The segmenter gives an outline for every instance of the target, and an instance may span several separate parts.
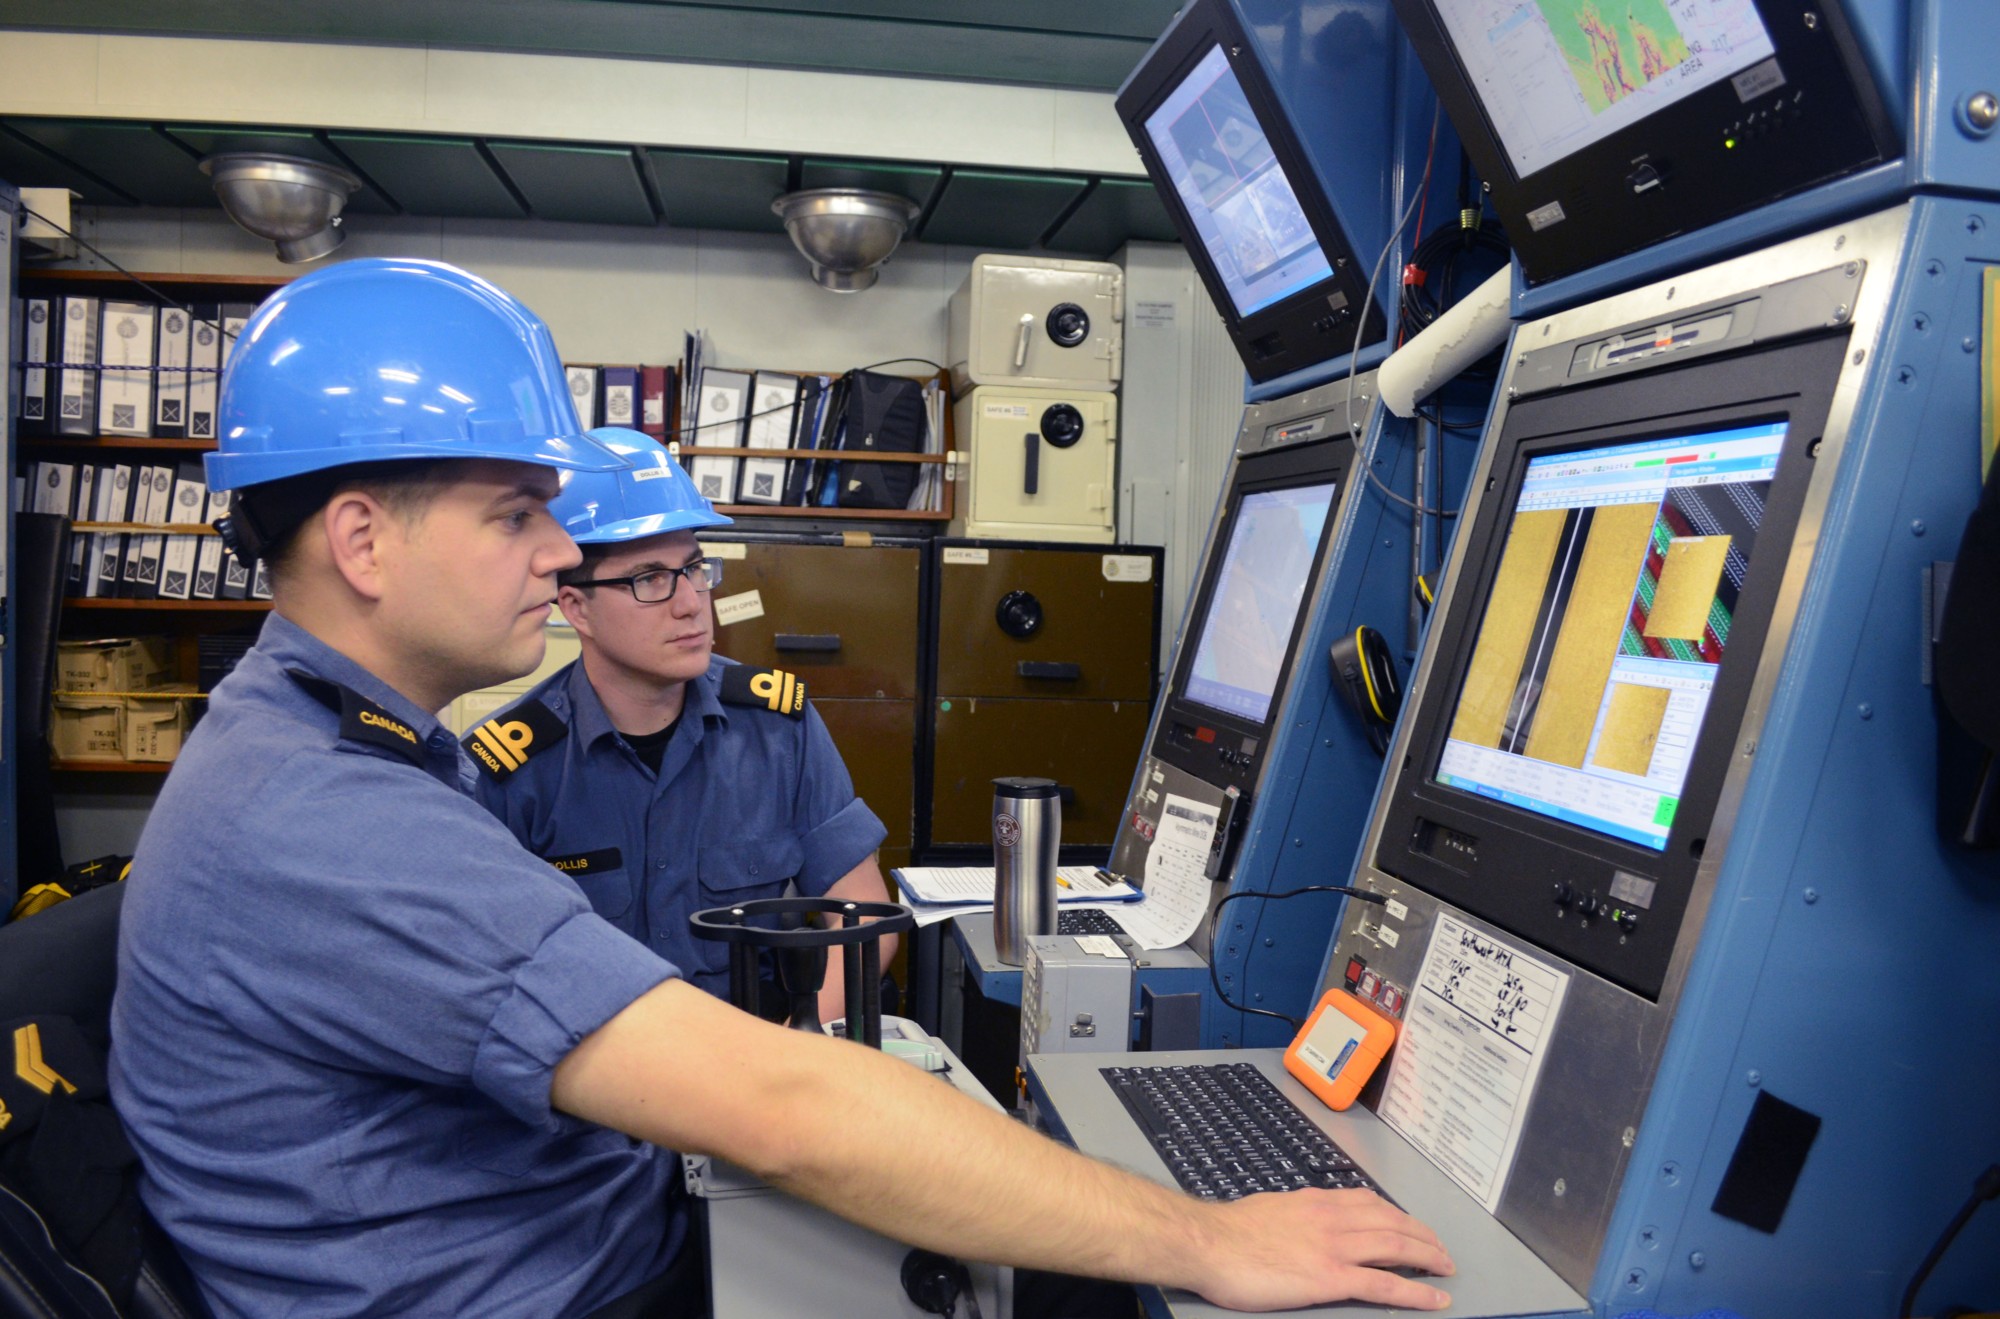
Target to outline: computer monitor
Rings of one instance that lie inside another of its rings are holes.
[[[1239,457],[1163,700],[1151,753],[1218,788],[1247,794],[1253,786],[1274,713],[1295,660],[1311,590],[1323,565],[1353,446],[1337,426],[1338,410],[1274,429],[1279,447]]]
[[[1292,124],[1236,14],[1226,0],[1193,0],[1120,90],[1116,105],[1253,380],[1264,381],[1325,361],[1383,337],[1385,321],[1372,307],[1364,312],[1367,261],[1358,261]]]
[[[1787,558],[1837,370],[1841,339],[1831,338],[1615,378],[1599,384],[1514,401],[1496,443],[1489,481],[1444,613],[1433,624],[1439,650],[1412,704],[1407,755],[1391,780],[1375,865],[1634,991],[1657,998],[1702,859]]]
[[[1840,1],[1725,0],[1394,0],[1395,8],[1478,170],[1531,285],[1569,274],[1898,156],[1901,146]]]
[[[1436,782],[1659,851],[1664,850],[1728,641],[1789,426],[1780,420],[1541,453],[1528,459],[1487,607],[1451,716]]]
[[[1266,722],[1278,679],[1289,654],[1303,596],[1333,506],[1335,487],[1331,480],[1246,493],[1236,509],[1210,604],[1201,622],[1184,693],[1187,701],[1258,724]]]

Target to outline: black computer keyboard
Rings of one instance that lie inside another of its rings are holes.
[[[1379,1189],[1341,1148],[1325,1135],[1252,1064],[1232,1063],[1208,1065],[1109,1067],[1099,1069],[1184,1190],[1205,1199],[1234,1200],[1258,1192],[1307,1187]]]
[[[1059,910],[1056,933],[1060,935],[1125,935],[1123,927],[1108,913],[1097,910]]]

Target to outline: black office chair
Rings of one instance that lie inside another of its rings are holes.
[[[170,1243],[137,1205],[135,1193],[99,1227],[92,1246],[111,1250],[137,1233],[140,1249],[130,1300],[121,1307],[81,1265],[86,1253],[59,1243],[50,1226],[51,1207],[34,1205],[22,1186],[0,1182],[0,1315],[8,1319],[209,1319],[197,1287]],[[108,1046],[110,1009],[116,974],[116,944],[124,884],[113,884],[70,899],[29,918],[0,926],[0,1020],[67,1018],[75,1022],[84,1039],[101,1051]],[[129,1190],[138,1170],[134,1161],[121,1170]],[[106,1171],[102,1164],[76,1173],[102,1176]]]
[[[12,605],[17,639],[16,748],[17,864],[15,897],[34,885],[59,878],[65,869],[58,832],[50,760],[51,702],[57,663],[57,646],[72,531],[68,518],[53,514],[21,513],[15,514],[15,595]]]

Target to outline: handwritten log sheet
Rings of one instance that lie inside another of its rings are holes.
[[[1569,982],[1569,975],[1521,948],[1471,928],[1440,911],[1406,1012],[1378,1114],[1492,1213],[1497,1209],[1546,1049]]]

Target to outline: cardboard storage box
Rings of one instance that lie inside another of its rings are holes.
[[[180,755],[180,744],[188,735],[188,726],[192,721],[192,701],[164,693],[168,691],[195,691],[191,684],[177,683],[171,687],[160,687],[161,695],[129,695],[124,698],[124,717],[117,739],[127,760],[163,763]]]
[[[123,703],[120,698],[85,695],[59,695],[54,698],[51,725],[51,744],[57,759],[76,761],[118,761],[124,759],[122,744]]]
[[[123,715],[120,739],[124,759],[133,762],[171,762],[176,758],[192,723],[191,701],[180,696],[157,695],[123,697]],[[164,692],[193,692],[192,685],[177,685],[160,690]]]
[[[141,637],[59,641],[56,691],[69,693],[138,692],[156,687],[169,675],[171,664],[170,640],[163,637]]]

